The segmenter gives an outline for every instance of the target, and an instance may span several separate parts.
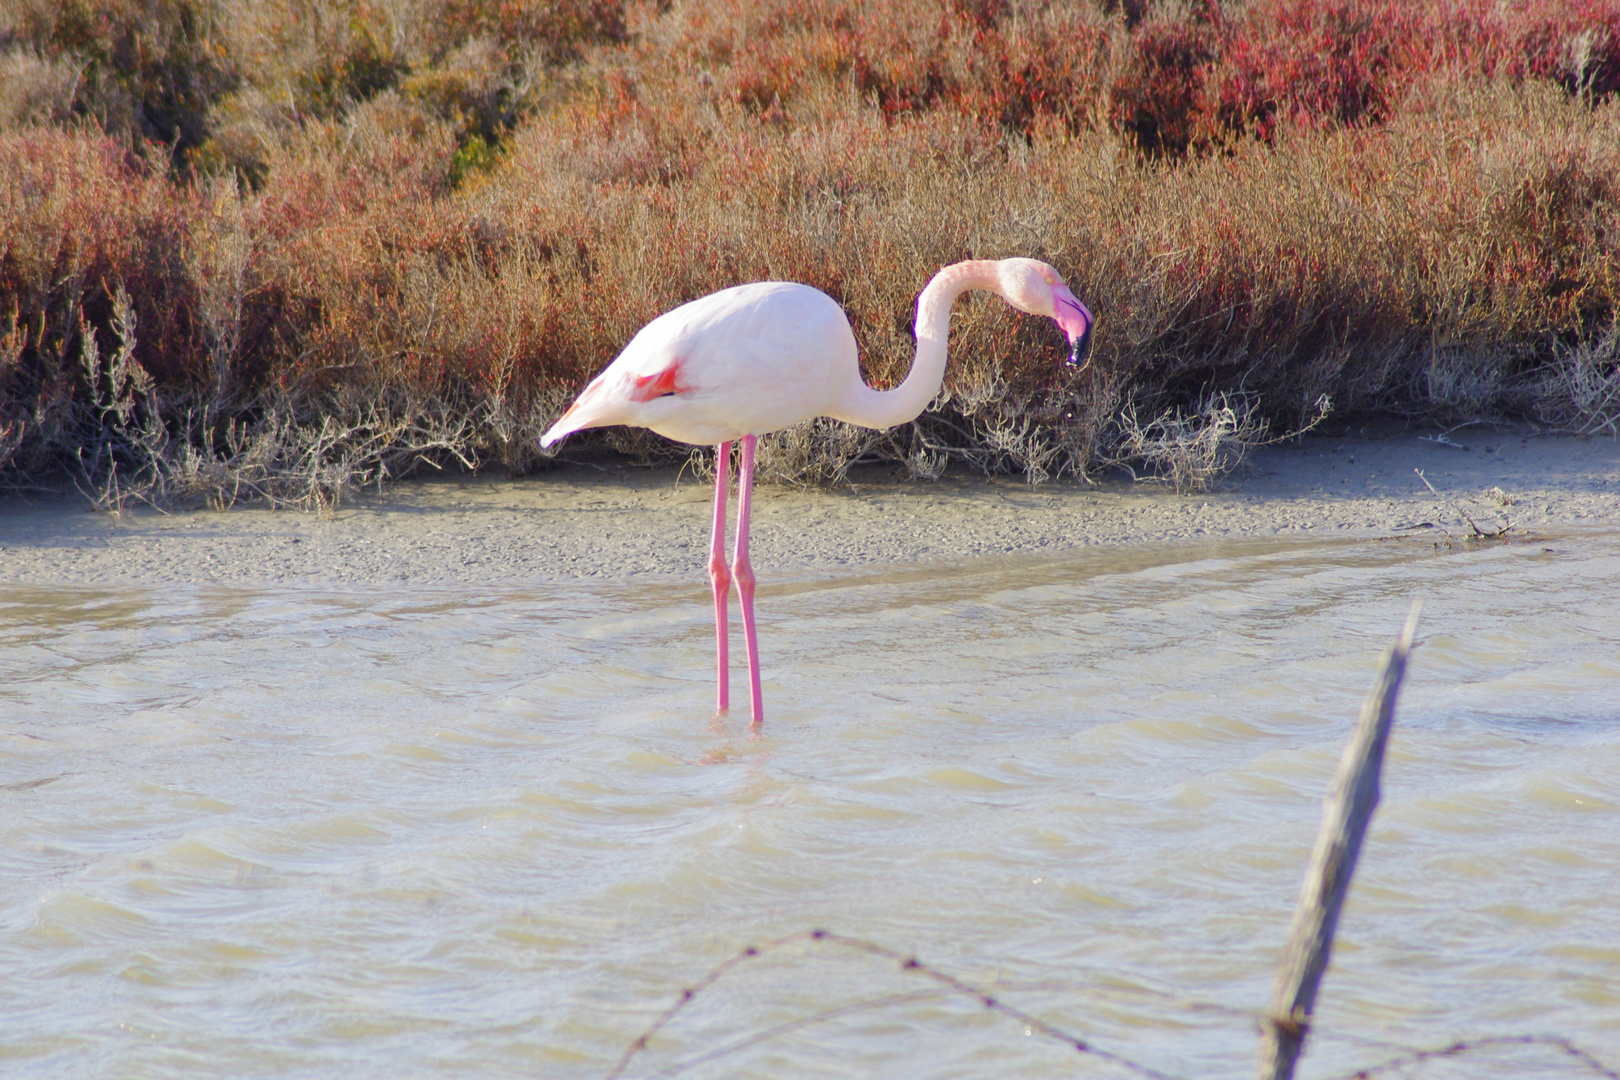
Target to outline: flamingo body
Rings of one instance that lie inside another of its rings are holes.
[[[761,282],[732,287],[675,308],[643,326],[614,361],[595,378],[541,442],[548,446],[574,430],[616,424],[645,427],[674,441],[710,446],[777,430],[813,417],[838,413],[848,386],[861,383],[855,338],[840,306],[826,294],[805,284]]]
[[[715,608],[719,713],[725,714],[729,704],[727,598],[733,583],[739,594],[748,665],[752,722],[762,722],[763,708],[753,601],[756,582],[747,553],[756,437],[823,415],[878,430],[915,419],[941,388],[945,367],[951,305],[959,294],[974,287],[995,292],[1018,310],[1053,319],[1071,342],[1070,365],[1076,364],[1089,346],[1093,317],[1049,265],[1028,259],[958,262],[938,272],[919,296],[916,321],[917,355],[905,380],[891,391],[869,388],[860,377],[855,338],[844,313],[832,298],[808,285],[766,281],[732,287],[682,305],[648,322],[540,439],[544,448],[581,429],[620,424],[644,427],[679,442],[716,445],[716,488],[709,567]],[[724,558],[725,514],[732,442],[741,442],[736,539],[730,566]]]

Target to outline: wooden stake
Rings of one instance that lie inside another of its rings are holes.
[[[1292,1080],[1295,1065],[1303,1051],[1318,987],[1328,964],[1337,923],[1370,818],[1378,800],[1381,766],[1421,604],[1415,600],[1403,629],[1384,654],[1377,681],[1363,705],[1358,725],[1345,749],[1325,801],[1323,819],[1278,971],[1269,1013],[1263,1025],[1259,1076],[1261,1080]]]

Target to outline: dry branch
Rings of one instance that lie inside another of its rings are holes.
[[[1279,967],[1269,1014],[1263,1026],[1259,1080],[1290,1080],[1306,1041],[1319,984],[1329,962],[1335,929],[1371,816],[1379,797],[1379,775],[1421,604],[1414,602],[1402,631],[1385,651],[1376,683],[1365,701],[1358,724],[1344,752],[1325,801],[1322,823]]]

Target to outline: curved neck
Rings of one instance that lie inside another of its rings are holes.
[[[852,388],[845,405],[836,418],[865,427],[883,429],[914,420],[937,395],[942,385],[947,358],[950,312],[955,299],[964,292],[975,288],[1001,292],[996,262],[977,260],[956,263],[939,270],[919,296],[915,326],[917,348],[913,364],[905,380],[893,390],[879,391],[859,382]]]

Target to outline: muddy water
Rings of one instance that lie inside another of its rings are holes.
[[[1262,1004],[1319,814],[1319,799],[1383,646],[1416,594],[1425,617],[1376,820],[1322,999],[1307,1075],[1325,1076],[1456,1037],[1551,1031],[1620,1062],[1620,535],[1588,532],[1471,551],[1414,542],[1259,542],[895,569],[766,582],[761,591],[768,726],[757,738],[741,720],[712,721],[706,592],[695,579],[436,591],[0,588],[0,1072],[9,1077],[597,1077],[680,990],[745,944],[820,925],[915,953],[1111,1050],[1178,1077],[1249,1076],[1255,1040],[1243,1010]],[[691,1072],[703,1076],[1043,1077],[1081,1066],[1117,1074],[965,1002],[925,995],[781,1035]],[[859,953],[799,944],[750,962],[695,1000],[630,1072],[645,1076],[775,1024],[929,984]],[[1569,1059],[1535,1049],[1481,1054],[1421,1076],[1571,1075]]]

